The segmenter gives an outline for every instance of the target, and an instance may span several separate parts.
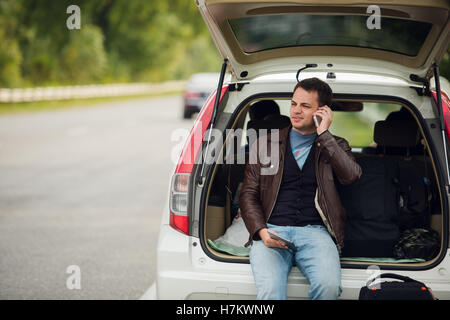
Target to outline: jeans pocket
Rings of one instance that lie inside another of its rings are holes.
[[[280,226],[271,224],[267,224],[267,227],[272,230],[274,231],[282,237],[287,239],[289,238],[290,230],[288,226]]]

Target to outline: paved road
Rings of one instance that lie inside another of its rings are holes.
[[[153,282],[155,274],[155,249],[161,215],[172,169],[171,150],[176,143],[171,141],[171,133],[178,128],[191,128],[193,120],[181,120],[182,97],[169,96],[106,103],[88,108],[77,108],[55,111],[46,111],[29,114],[6,115],[0,117],[0,299],[138,299]],[[77,283],[73,275],[65,272],[71,264],[80,267],[81,289],[68,290],[65,283],[69,277]]]

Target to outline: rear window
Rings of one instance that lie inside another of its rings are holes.
[[[386,50],[410,56],[416,56],[429,33],[432,25],[428,23],[395,18],[381,18],[380,29],[368,29],[366,24],[368,17],[361,15],[316,15],[300,13],[269,15],[232,19],[228,21],[243,51],[249,53],[278,48],[297,46],[348,46]]]
[[[397,104],[369,102],[363,102],[363,110],[354,112],[346,111],[334,111],[332,123],[330,127],[330,132],[335,135],[346,138],[352,148],[360,148],[373,145],[374,141],[374,136],[373,136],[375,124],[377,121],[384,120],[392,112],[399,111],[402,107]],[[274,100],[280,108],[280,114],[290,117],[290,100],[281,100]],[[241,143],[242,148],[247,142],[245,137],[246,135],[246,126],[244,126],[244,132]],[[248,112],[244,123],[246,123],[250,120]]]
[[[333,112],[333,120],[329,130],[335,135],[343,137],[348,141],[351,147],[362,147],[371,146],[374,141],[374,129],[376,121],[384,120],[392,112],[399,111],[402,107],[396,104],[364,102],[363,105],[363,110],[356,112],[338,112],[340,111]]]

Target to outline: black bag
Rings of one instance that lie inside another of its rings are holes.
[[[398,174],[398,168],[390,158],[370,157],[355,158],[362,169],[362,174],[359,180],[348,186],[336,185],[343,205],[346,210],[346,218],[347,217],[344,241],[344,246],[342,254],[343,257],[393,257],[393,247],[398,241],[400,234],[397,221],[398,215],[397,187],[394,181]]]
[[[361,288],[359,296],[359,300],[435,300],[431,290],[423,283],[415,280],[408,277],[390,273],[385,273],[378,276],[381,278],[390,278],[402,281],[387,281],[379,283],[376,285],[371,285],[376,278],[369,281],[366,286]]]
[[[421,258],[426,260],[430,260],[438,254],[440,250],[440,239],[439,235],[436,231],[431,229],[415,228],[403,232],[398,243],[394,247],[394,251],[393,251],[395,259],[406,259]]]
[[[400,161],[398,164],[398,178],[395,179],[395,183],[397,187],[398,196],[399,214],[398,221],[400,230],[403,231],[407,229],[418,228],[425,228],[429,227],[430,213],[431,189],[429,181],[424,177],[418,173],[414,161]]]

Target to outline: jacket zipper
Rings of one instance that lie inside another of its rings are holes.
[[[284,158],[282,163],[281,159],[280,158],[281,171],[281,175],[279,180],[279,184],[278,184],[276,196],[273,202],[273,204],[269,214],[266,220],[266,224],[270,218],[271,215],[274,207],[275,206],[279,191],[281,184],[282,179],[284,170]]]
[[[318,211],[323,221],[330,233],[336,240],[337,243],[337,238],[333,228],[332,225],[331,221],[322,210],[320,207],[318,200],[319,188],[320,188],[319,183],[318,185],[315,198],[315,202],[316,208]],[[317,156],[317,162],[315,166],[316,178],[317,180],[318,174],[318,165],[321,149],[322,148],[319,148]],[[339,244],[337,248],[340,248]]]
[[[281,184],[282,177],[284,169],[284,160],[283,163],[279,164],[281,165],[281,176],[279,180],[279,182],[275,199],[274,199],[272,207],[270,212],[266,220],[266,224],[270,218],[271,215],[274,207],[275,206]],[[245,245],[245,247],[254,241],[251,238]]]

